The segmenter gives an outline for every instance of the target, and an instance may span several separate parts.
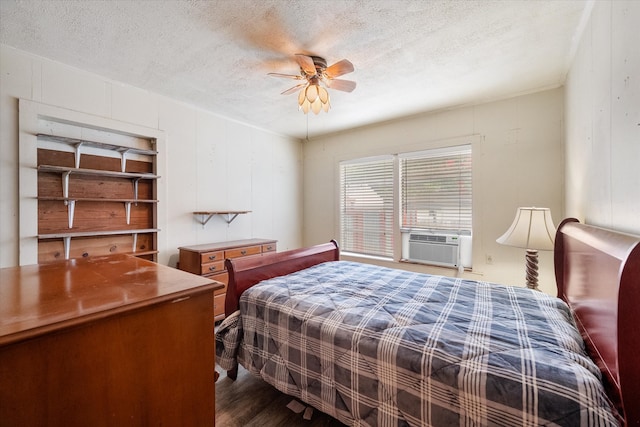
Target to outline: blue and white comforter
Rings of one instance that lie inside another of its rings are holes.
[[[585,354],[583,343],[566,303],[542,293],[526,289],[416,273],[351,262],[338,261],[325,263],[285,276],[267,280],[246,291],[240,299],[240,316],[232,316],[224,322],[217,335],[218,363],[225,369],[232,368],[238,359],[243,366],[281,391],[302,400],[348,425],[357,426],[425,426],[528,425],[604,426],[618,425],[601,384],[599,370]]]

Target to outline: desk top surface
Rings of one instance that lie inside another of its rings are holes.
[[[52,263],[0,269],[0,345],[8,344],[37,336],[45,333],[159,303],[177,301],[198,293],[211,291],[224,287],[221,283],[153,262],[126,255],[115,255],[71,260]]]

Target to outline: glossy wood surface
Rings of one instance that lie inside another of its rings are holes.
[[[185,246],[178,248],[196,252],[205,252],[237,248],[245,246],[275,244],[278,240],[254,238],[256,239],[246,239],[231,241],[227,241],[210,243],[197,245]]]
[[[176,299],[195,291],[214,291],[224,285],[168,267],[127,255],[116,255],[70,260],[44,264],[0,269],[0,344],[9,343],[73,325],[156,303]]]
[[[213,311],[213,291],[221,285],[206,279],[130,256],[116,256],[6,269],[0,270],[0,331],[0,426],[71,426],[214,425],[215,409]]]
[[[609,396],[627,425],[640,425],[640,330],[636,315],[640,302],[640,237],[578,223],[576,219],[566,219],[559,226],[556,234],[554,254],[558,295],[571,306],[590,355],[603,373],[603,380]]]
[[[224,263],[225,258],[256,257],[276,251],[277,240],[255,238],[241,240],[218,242],[189,246],[179,247],[179,261],[178,265],[181,270],[205,276],[213,280],[228,284],[228,275]],[[225,319],[225,308],[224,308],[226,288],[215,291],[214,310],[215,321]]]
[[[238,309],[239,298],[245,290],[263,280],[291,273],[327,261],[335,261],[339,259],[339,249],[336,241],[332,240],[331,242],[311,247],[264,255],[263,257],[252,257],[232,259],[226,259],[225,264],[229,274],[229,281],[225,306],[225,315],[230,315]]]

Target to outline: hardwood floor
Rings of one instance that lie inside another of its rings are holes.
[[[216,427],[345,427],[342,423],[314,408],[311,420],[303,420],[303,413],[296,414],[286,407],[293,398],[280,392],[270,385],[260,379],[255,377],[241,367],[235,382],[226,377],[226,373],[217,367],[220,377],[216,383]]]

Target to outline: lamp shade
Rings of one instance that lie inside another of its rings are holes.
[[[500,237],[496,241],[501,244],[528,249],[545,250],[553,250],[556,230],[552,220],[551,213],[549,208],[524,207],[518,207],[515,218],[509,229]]]

